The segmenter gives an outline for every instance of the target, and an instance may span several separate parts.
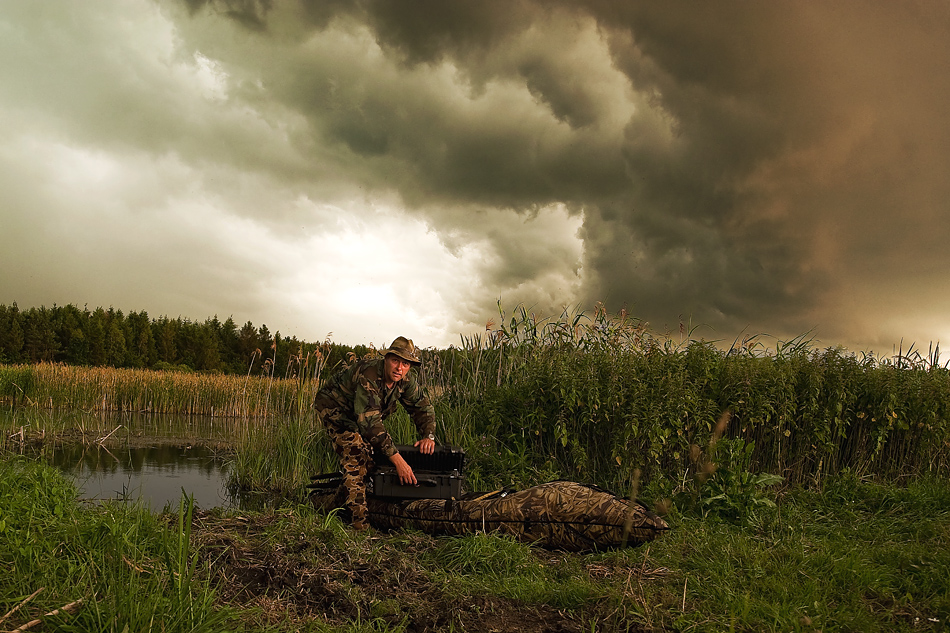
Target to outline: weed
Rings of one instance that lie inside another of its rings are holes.
[[[768,489],[783,481],[782,476],[766,473],[752,473],[752,457],[755,443],[747,443],[740,438],[732,439],[725,438],[712,443],[706,455],[695,446],[693,450],[695,471],[692,478],[675,498],[683,509],[696,513],[705,518],[713,518],[744,524],[755,520],[757,512],[763,508],[775,508],[775,502],[770,498]]]

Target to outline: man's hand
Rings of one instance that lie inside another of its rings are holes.
[[[417,481],[412,469],[400,454],[397,453],[390,457],[391,463],[395,466],[397,474],[402,485],[416,485]]]
[[[419,448],[423,454],[430,454],[434,453],[435,447],[435,443],[433,439],[425,438],[416,442],[415,442],[414,446]]]

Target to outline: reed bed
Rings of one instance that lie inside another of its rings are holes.
[[[609,314],[603,307],[544,319],[521,306],[509,315],[499,306],[499,323],[490,322],[483,333],[462,338],[460,347],[423,350],[422,379],[434,397],[440,441],[463,447],[468,452],[470,487],[524,486],[559,477],[588,481],[616,490],[630,490],[639,478],[646,484],[665,482],[666,488],[699,475],[718,438],[742,443],[736,450],[748,451],[747,470],[778,475],[790,483],[819,484],[829,474],[846,472],[889,479],[950,474],[950,370],[938,364],[939,349],[924,356],[911,350],[887,359],[856,355],[841,349],[816,350],[805,336],[767,348],[753,336],[724,349],[720,343],[695,338],[690,330],[661,335],[627,313]],[[70,367],[62,365],[0,366],[0,396],[17,406],[28,406],[231,416],[259,419],[236,440],[236,477],[244,486],[293,490],[306,481],[307,461],[311,471],[333,466],[333,456],[309,409],[325,367],[306,358],[291,377],[245,376]],[[409,443],[416,439],[407,418],[390,421],[398,442]]]
[[[267,421],[245,425],[233,439],[233,453],[230,459],[230,487],[234,494],[251,491],[259,493],[300,499],[305,492],[304,487],[312,474],[335,471],[338,467],[336,457],[322,428],[311,415],[297,415],[275,422]]]
[[[567,313],[545,320],[520,307],[513,315],[500,314],[499,324],[490,323],[483,334],[462,339],[461,347],[423,351],[422,378],[434,396],[440,441],[465,448],[469,490],[528,486],[559,477],[587,481],[616,490],[631,490],[639,481],[654,494],[669,495],[704,476],[703,468],[737,469],[734,476],[747,482],[779,481],[820,486],[829,474],[846,473],[895,481],[913,477],[950,475],[950,372],[936,363],[936,350],[927,357],[906,352],[888,359],[854,355],[840,349],[815,350],[804,337],[768,349],[751,338],[724,350],[714,342],[694,339],[689,332],[661,336],[625,313],[610,315],[600,306],[591,316]],[[254,464],[252,479],[292,491],[306,480],[294,481],[278,452],[282,431],[250,437],[237,450],[245,464]],[[315,470],[332,468],[333,458],[326,441],[298,433],[308,444],[295,452],[311,454]],[[411,422],[401,414],[387,424],[398,443],[416,440]],[[723,461],[726,454],[741,455],[741,468]],[[714,460],[716,441],[724,447]],[[771,478],[751,477],[754,473],[775,475]]]
[[[13,406],[20,406],[68,410],[133,412],[224,417],[279,417],[293,415],[302,409],[308,408],[318,388],[319,380],[311,377],[278,378],[270,376],[239,376],[211,373],[192,373],[104,367],[81,367],[58,364],[0,366],[0,396]]]

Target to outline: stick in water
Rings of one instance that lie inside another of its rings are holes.
[[[103,437],[102,437],[96,442],[100,444],[110,437],[115,433],[121,428],[123,428],[123,425],[119,425],[112,431]]]

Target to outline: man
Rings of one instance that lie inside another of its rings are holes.
[[[367,528],[366,477],[373,464],[373,451],[388,458],[395,467],[401,484],[417,484],[413,471],[396,449],[392,439],[383,423],[401,403],[414,422],[422,439],[414,443],[422,453],[433,454],[435,447],[435,411],[411,369],[422,364],[411,340],[400,335],[384,353],[384,358],[362,359],[330,378],[315,397],[314,406],[318,418],[322,420],[336,452],[340,456],[346,494],[345,508],[349,511],[353,528],[360,530]]]

